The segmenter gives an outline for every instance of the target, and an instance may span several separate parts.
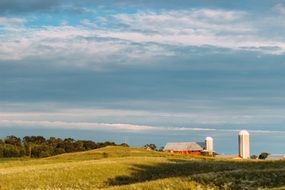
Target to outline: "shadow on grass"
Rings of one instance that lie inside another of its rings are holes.
[[[132,172],[130,176],[118,176],[115,178],[107,180],[108,185],[124,185],[142,182],[173,177],[181,177],[198,182],[198,183],[216,186],[221,189],[256,189],[259,187],[263,187],[268,188],[285,186],[285,162],[239,162],[217,161],[207,161],[193,160],[189,161],[173,160],[169,160],[169,163],[162,163],[155,165],[150,165],[136,164],[132,166]]]

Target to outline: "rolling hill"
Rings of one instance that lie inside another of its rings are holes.
[[[285,162],[279,161],[270,162],[266,161],[237,161],[210,159],[195,157],[183,156],[144,150],[139,148],[130,148],[115,146],[111,146],[95,150],[83,152],[64,154],[52,157],[41,159],[8,159],[0,160],[0,190],[21,189],[105,189],[111,190],[132,189],[234,189],[285,189]]]

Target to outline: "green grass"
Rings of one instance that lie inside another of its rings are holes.
[[[65,154],[43,159],[30,159],[26,158],[18,159],[10,159],[0,160],[0,190],[21,189],[105,189],[109,190],[136,189],[167,189],[171,190],[178,189],[258,189],[285,189],[285,162],[278,161],[272,162],[238,161],[207,159],[203,159],[196,157],[182,156],[143,150],[144,149],[119,147],[106,147],[104,148],[85,152]]]

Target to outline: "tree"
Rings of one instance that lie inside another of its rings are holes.
[[[55,148],[63,141],[61,138],[50,137],[47,141],[47,144],[52,147]]]
[[[3,155],[4,145],[3,144],[0,144],[0,158],[3,158],[5,156]]]
[[[56,155],[65,153],[65,149],[61,148],[55,148],[53,152],[53,155]]]
[[[25,141],[24,146],[26,153],[27,156],[31,157],[32,152],[32,148],[34,145],[35,144],[28,142],[27,144]]]
[[[26,150],[26,155],[30,157],[32,157],[33,148],[37,146],[38,145],[42,145],[46,144],[46,139],[42,136],[25,136],[23,139],[24,146]],[[33,157],[35,157],[34,155]],[[38,157],[37,155],[36,157]]]
[[[0,157],[15,157],[28,156],[37,158],[40,157],[46,157],[63,153],[81,151],[94,149],[107,146],[117,146],[117,144],[113,142],[108,141],[99,143],[89,140],[77,140],[70,138],[63,139],[59,138],[51,137],[48,139],[46,139],[42,136],[26,136],[22,139],[15,136],[7,136],[4,141],[0,139]],[[129,146],[123,143],[122,146]]]
[[[105,142],[97,143],[97,148],[100,148],[108,146],[115,146],[116,144],[114,142],[106,141]]]
[[[67,152],[74,152],[75,151],[74,144],[75,140],[71,138],[68,138],[64,139],[64,141],[62,143],[63,148],[64,146],[65,152],[69,153]]]
[[[150,150],[156,150],[156,145],[154,144],[146,144],[144,147],[145,149]]]
[[[51,150],[49,146],[47,145],[38,145],[34,146],[31,152],[31,156],[34,157],[38,158],[51,156]]]
[[[21,146],[21,139],[17,137],[12,135],[13,136],[8,136],[6,137],[4,142],[7,144],[13,145],[16,146]]]
[[[119,144],[121,145],[119,146],[128,147],[130,146],[126,143],[122,143],[123,144]]]
[[[253,159],[257,159],[259,157],[256,155],[251,155],[251,157],[249,158]]]
[[[34,144],[38,144],[38,145],[46,143],[46,139],[42,136],[25,136],[23,139],[24,144],[32,143]]]
[[[23,148],[21,147],[9,144],[5,144],[7,145],[4,145],[2,152],[3,151],[2,155],[3,153],[3,157],[20,157],[25,155],[25,152]]]
[[[266,152],[262,152],[259,156],[258,159],[263,159],[263,160],[267,158],[270,154]]]
[[[84,151],[85,150],[84,145],[85,144],[81,141],[76,141],[73,143],[74,151]]]
[[[96,149],[97,148],[97,144],[94,142],[90,140],[83,140],[85,141],[81,141],[83,142],[83,146],[85,150],[89,150]]]

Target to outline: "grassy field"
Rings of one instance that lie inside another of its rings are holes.
[[[180,156],[163,153],[148,151],[142,149],[119,147],[107,147],[101,149],[85,152],[67,154],[41,159],[24,159],[0,160],[0,190],[23,189],[106,189],[110,190],[133,189],[217,189],[285,189],[285,162],[277,161],[273,162],[241,161],[234,161],[194,158],[187,156]]]

